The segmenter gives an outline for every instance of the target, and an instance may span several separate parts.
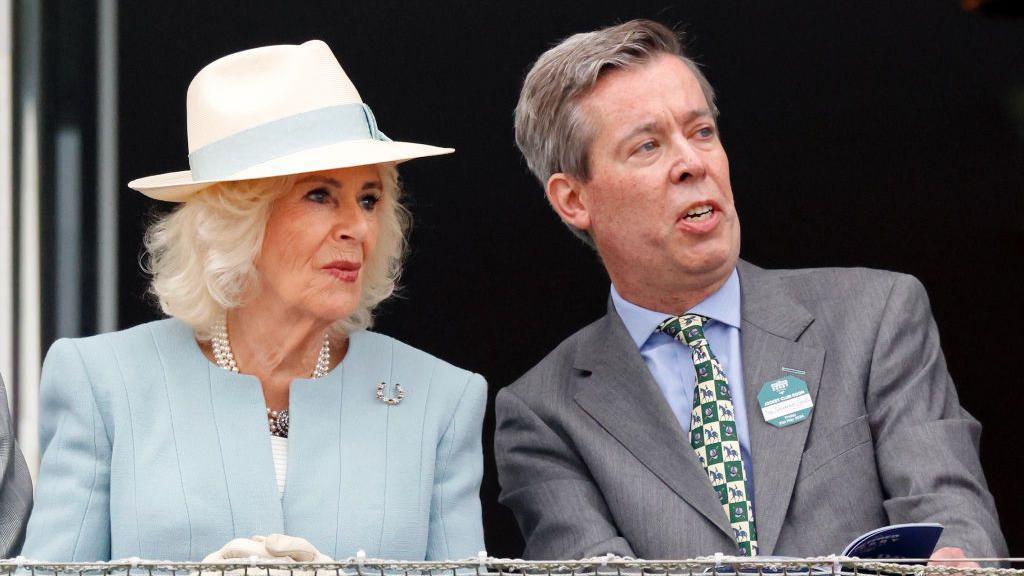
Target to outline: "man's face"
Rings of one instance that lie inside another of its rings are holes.
[[[727,156],[719,139],[717,127],[696,77],[678,57],[663,55],[638,68],[610,71],[598,81],[591,93],[581,100],[582,110],[595,129],[589,157],[590,181],[574,183],[585,212],[581,228],[588,229],[616,286],[624,296],[640,288],[646,291],[675,291],[722,282],[731,273],[739,253],[740,227],[733,201]]]

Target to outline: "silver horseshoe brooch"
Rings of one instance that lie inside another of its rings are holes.
[[[376,395],[377,399],[386,404],[392,406],[399,404],[405,397],[406,393],[403,387],[399,384],[395,383],[394,388],[395,392],[395,396],[387,396],[385,392],[387,385],[385,382],[380,382],[376,388]]]
[[[376,386],[376,398],[388,406],[394,406],[400,403],[404,398],[406,394],[405,390],[397,381],[394,385],[395,396],[386,395],[387,383],[383,381]],[[391,342],[391,359],[388,382],[393,381],[394,355],[394,339]]]

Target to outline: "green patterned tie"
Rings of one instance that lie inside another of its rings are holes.
[[[746,494],[744,465],[738,439],[732,400],[727,379],[717,359],[711,351],[702,327],[707,318],[692,313],[677,317],[668,317],[656,329],[691,347],[696,379],[690,425],[691,444],[705,470],[729,520],[741,555],[756,556],[758,545],[752,505]]]

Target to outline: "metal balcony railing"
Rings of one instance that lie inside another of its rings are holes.
[[[453,561],[409,562],[366,558],[352,558],[326,563],[268,561],[256,559],[216,563],[177,562],[124,559],[107,562],[79,563],[57,563],[33,561],[21,558],[0,561],[0,576],[214,576],[709,576],[733,575],[740,576],[944,576],[1024,576],[1024,569],[1005,567],[1024,562],[1024,558],[976,558],[983,568],[966,568],[925,565],[926,559],[906,559],[868,560],[834,556],[810,558],[751,558],[718,555],[685,560],[640,560],[617,557],[603,557],[571,561],[531,561],[485,557]]]

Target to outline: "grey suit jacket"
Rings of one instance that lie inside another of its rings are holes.
[[[911,276],[865,269],[767,271],[742,261],[738,264],[742,303],[741,339],[760,554],[807,556],[838,553],[858,534],[892,523],[935,521],[946,527],[939,545],[963,547],[969,556],[1006,556],[1007,550],[978,458],[980,426],[958,403],[923,286]],[[717,552],[737,553],[730,526],[702,466],[610,302],[607,315],[567,339],[521,379],[501,391],[497,399],[496,457],[502,490],[500,500],[514,511],[526,540],[525,558],[577,558],[609,553],[653,559],[685,558]],[[756,397],[763,383],[783,375],[782,367],[802,370],[815,405],[808,420],[778,429],[764,422]]]
[[[18,448],[8,405],[6,389],[0,376],[0,554],[4,558],[12,557],[20,551],[24,538],[26,526],[32,506],[32,484],[29,472],[23,456]]]

